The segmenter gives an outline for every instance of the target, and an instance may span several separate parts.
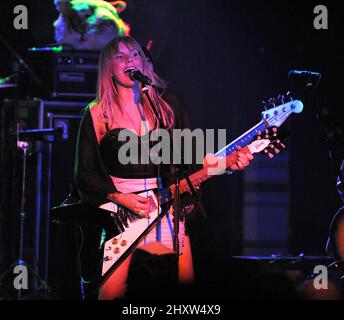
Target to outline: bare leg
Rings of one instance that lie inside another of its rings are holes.
[[[116,269],[102,286],[99,291],[99,300],[112,300],[118,298],[124,298],[126,291],[126,282],[129,268],[132,257],[132,254],[130,254],[127,259],[125,259],[121,265]]]
[[[194,282],[194,277],[193,262],[191,248],[189,236],[185,235],[184,242],[184,248],[183,253],[179,258],[178,268],[179,274],[179,282],[183,284],[190,283]]]
[[[100,289],[99,296],[99,300],[112,300],[118,298],[124,298],[126,293],[127,286],[126,285],[129,269],[132,257],[132,253],[112,274]],[[183,284],[192,283],[194,279],[193,261],[192,256],[190,241],[189,237],[185,234],[183,254],[179,256],[178,267],[179,283]],[[154,241],[147,244],[142,243],[137,247],[151,254],[159,255],[170,254],[174,254],[173,250],[158,242]],[[151,232],[155,232],[154,228]]]

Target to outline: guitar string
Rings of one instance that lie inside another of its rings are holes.
[[[273,122],[280,119],[280,118],[284,117],[288,117],[290,115],[285,114],[281,113],[283,114],[274,115],[272,118],[271,117],[268,121],[270,127],[273,126]],[[133,124],[134,124],[133,121],[126,111],[125,111],[129,119],[132,123]],[[120,238],[122,237],[122,233],[121,232]],[[289,114],[292,112],[288,112]]]

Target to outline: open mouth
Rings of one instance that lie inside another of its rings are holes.
[[[128,74],[129,74],[133,71],[138,70],[134,67],[129,67],[125,69],[124,72]]]

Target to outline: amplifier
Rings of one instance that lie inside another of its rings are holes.
[[[94,99],[96,95],[96,91],[98,71],[98,63],[100,52],[87,50],[66,50],[59,46],[54,48],[30,48],[28,51],[28,61],[31,68],[42,84],[41,86],[34,84],[32,80],[28,79],[28,86],[27,90],[29,96],[47,99],[58,99],[60,98],[75,99],[79,101]]]

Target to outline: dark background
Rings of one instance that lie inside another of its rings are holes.
[[[152,53],[155,58],[158,72],[176,89],[185,102],[195,127],[206,128],[227,128],[232,139],[260,120],[261,101],[294,88],[295,95],[304,101],[304,112],[288,121],[290,136],[287,151],[289,155],[289,199],[288,254],[326,255],[325,246],[330,222],[340,204],[335,185],[339,160],[343,158],[343,126],[344,118],[342,91],[344,66],[341,48],[344,38],[343,14],[338,4],[322,2],[329,10],[329,30],[316,30],[313,26],[315,1],[254,1],[248,2],[221,0],[128,0],[128,9],[120,15],[131,27],[131,35],[144,44],[153,39]],[[191,228],[197,273],[212,284],[219,269],[225,271],[226,263],[231,255],[242,253],[242,220],[243,172],[233,176],[219,177],[207,185],[202,195],[208,214],[207,220],[196,218]],[[1,3],[7,7],[2,9],[1,32],[14,49],[24,56],[28,47],[45,45],[54,41],[52,24],[57,15],[52,1],[41,0]],[[288,79],[288,72],[292,69],[316,71],[322,73],[322,80],[316,92],[318,115],[312,98],[308,98],[306,93]],[[29,11],[29,30],[15,31],[12,25],[14,4],[27,4]],[[1,43],[0,77],[10,73],[11,55]],[[332,136],[331,142],[334,147],[333,159],[329,156],[328,139],[323,123]],[[269,224],[268,220],[261,223]]]

